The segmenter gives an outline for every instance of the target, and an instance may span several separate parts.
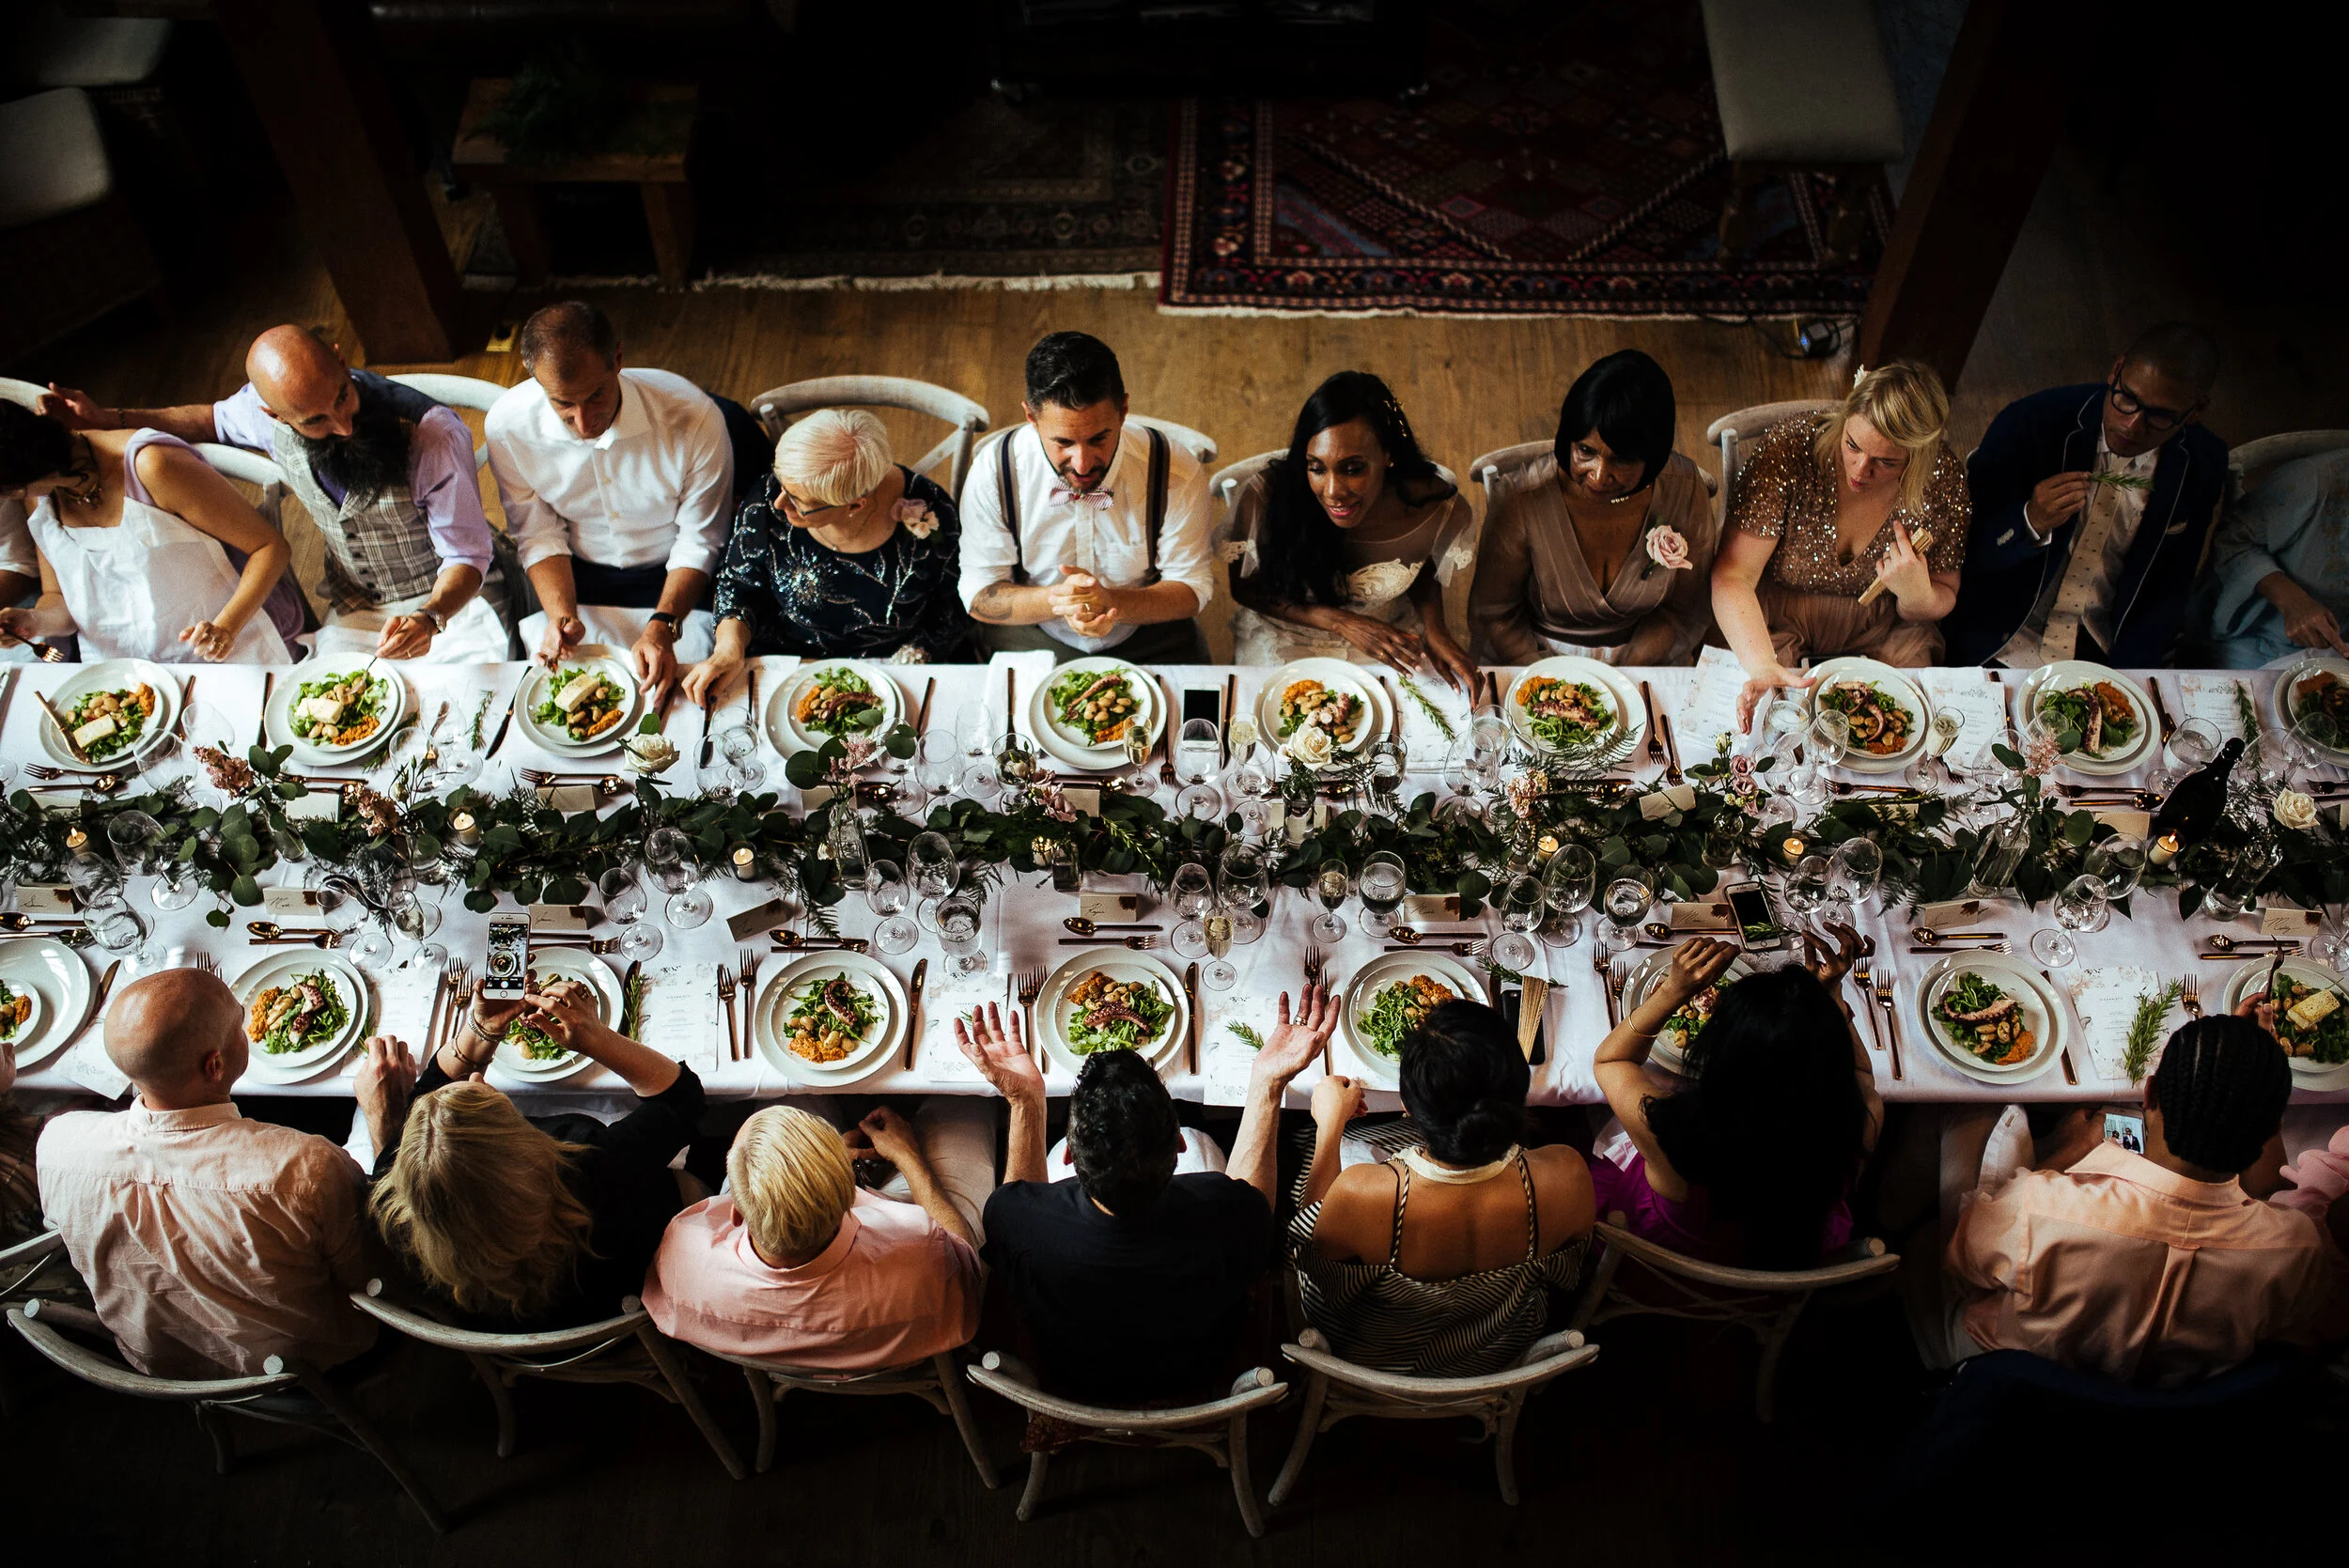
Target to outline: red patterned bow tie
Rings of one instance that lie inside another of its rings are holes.
[[[1112,503],[1112,492],[1105,487],[1087,491],[1081,491],[1057,485],[1048,490],[1048,500],[1054,505],[1092,505],[1106,510]]]

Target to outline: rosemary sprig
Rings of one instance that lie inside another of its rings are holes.
[[[1227,1024],[1227,1029],[1249,1046],[1253,1050],[1261,1051],[1267,1043],[1261,1033],[1250,1025],[1242,1022],[1232,1022]]]
[[[1487,975],[1500,985],[1522,986],[1524,977],[1521,972],[1505,968],[1486,957],[1481,961],[1481,966]]]
[[[480,694],[470,726],[470,744],[473,751],[482,750],[484,722],[491,699],[491,692],[485,689]]]
[[[2237,680],[2232,683],[2236,708],[2247,750],[2256,748],[2261,740],[2262,727],[2255,706],[2244,682]]]
[[[1399,674],[1398,678],[1402,689],[1416,704],[1447,742],[1456,740],[1456,731],[1451,720],[1408,674]]]
[[[2089,479],[2092,484],[2104,485],[2122,491],[2150,491],[2153,483],[2149,477],[2115,471],[2099,471],[2090,473]]]
[[[2171,1004],[2182,993],[2182,984],[2173,980],[2157,994],[2140,997],[2124,1044],[2123,1065],[2129,1080],[2133,1083],[2142,1082],[2160,1037],[2161,1027]]]
[[[643,1003],[646,983],[641,971],[627,982],[621,1020],[618,1032],[630,1039],[637,1038],[643,1014]]]

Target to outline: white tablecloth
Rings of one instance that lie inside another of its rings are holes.
[[[988,900],[982,939],[994,965],[970,982],[953,980],[932,935],[900,956],[875,955],[905,979],[920,957],[931,958],[918,1061],[909,1071],[899,1052],[852,1087],[861,1094],[988,1093],[952,1044],[951,1017],[980,1001],[1003,1001],[1009,973],[1056,964],[1080,949],[1057,945],[1076,899],[1050,892],[1041,877],[1007,876],[1002,894]],[[1200,1074],[1184,1073],[1178,1052],[1168,1069],[1176,1096],[1224,1105],[1241,1100],[1252,1052],[1226,1025],[1240,1020],[1268,1031],[1278,992],[1300,988],[1305,924],[1317,911],[1301,893],[1278,890],[1270,926],[1257,942],[1233,950],[1240,980],[1229,994],[1205,991]],[[1905,1076],[1894,1081],[1884,1055],[1876,1055],[1878,1083],[1888,1098],[1935,1101],[2135,1097],[2124,1079],[2098,1072],[2087,1049],[2075,1048],[2076,1087],[2054,1066],[2022,1085],[1988,1085],[1962,1076],[1931,1046],[1915,1016],[1914,980],[1932,960],[1906,955],[1906,911],[1874,911],[1860,922],[1896,980]],[[1590,1061],[1607,1028],[1588,937],[1571,950],[1544,949],[1553,983],[1546,1021],[1549,1058],[1534,1074],[1536,1103],[1597,1102]],[[2077,964],[2054,975],[2062,986],[2085,970],[2127,963],[2169,978],[2200,970],[2206,1004],[2216,999],[2232,966],[2196,961],[2197,947],[2221,924],[2206,917],[2182,923],[2169,894],[2139,896],[2134,919],[2116,917],[2106,932],[2079,935]],[[646,967],[655,975],[756,953],[770,975],[784,959],[764,938],[739,945],[727,935],[724,917],[771,895],[772,889],[719,877],[705,884],[717,903],[713,919],[691,932],[663,927],[664,948]],[[1735,682],[1683,667],[1625,672],[1651,682],[1658,704],[1672,714],[1684,767],[1710,757]],[[483,691],[493,694],[483,734],[495,732],[521,666],[406,666],[428,719],[443,696],[467,719]],[[966,708],[1003,702],[1000,667],[911,666],[895,671],[910,717],[930,676],[939,682],[929,722],[951,733]],[[155,909],[142,882],[132,895],[156,926],[155,952],[210,953],[229,979],[272,950],[253,950],[204,923],[210,896],[177,913]],[[707,1041],[672,1047],[699,1068],[713,1094],[772,1097],[796,1089],[764,1062],[726,1060],[721,1014]],[[25,689],[49,691],[74,674],[71,666],[21,666],[0,731],[0,755],[20,766],[43,758],[35,731],[41,711]],[[2266,713],[2271,674],[2155,673],[2173,717],[2202,709],[2228,718],[2232,680],[2242,679]],[[259,719],[260,670],[199,665],[194,700],[230,718],[247,740]],[[1406,797],[1432,787],[1447,746],[1432,722],[1405,696],[1402,722],[1415,770]],[[486,944],[486,917],[468,912],[452,891],[438,937],[453,955],[477,960]],[[477,787],[510,788],[515,766],[556,762],[527,744],[515,725]],[[663,783],[690,788],[702,721],[682,702],[672,710],[668,729],[686,754]],[[1348,937],[1331,952],[1329,974],[1339,985],[1379,951],[1347,908]],[[1980,670],[1919,673],[1952,696],[1969,693],[1989,712],[1999,693]],[[2017,949],[2050,918],[2015,905],[1993,905],[1982,923],[2009,932]],[[381,1001],[388,1025],[419,1032],[429,985]],[[292,1087],[245,1082],[246,1093],[348,1094],[350,1063]],[[1173,666],[1159,672],[1176,687],[1221,690],[1226,668]],[[860,894],[835,908],[842,933],[868,937],[877,922]],[[519,1092],[575,1094],[619,1088],[611,1075],[594,1067],[558,1085]],[[71,1087],[62,1065],[69,1051],[24,1077],[28,1089]],[[1252,707],[1269,670],[1238,669],[1238,701]],[[1421,684],[1458,720],[1461,699],[1425,679]],[[779,757],[768,752],[769,784],[791,800]],[[766,694],[792,661],[770,660],[760,687]],[[1319,1068],[1292,1087],[1291,1104],[1304,1103]],[[1140,878],[1095,879],[1105,890],[1141,889]],[[265,879],[298,884],[302,866],[276,869]],[[1065,1094],[1072,1080],[1054,1067],[1050,1087]],[[1148,916],[1172,930],[1175,917],[1163,906]],[[2298,1094],[2297,1099],[2349,1099],[2349,1093]],[[1958,754],[1971,755],[1979,732],[1960,737]],[[1641,755],[1633,764],[1642,775],[1659,772]],[[236,910],[236,930],[259,911]],[[2123,782],[2145,783],[2157,764]],[[98,1043],[94,1025],[75,1048]]]

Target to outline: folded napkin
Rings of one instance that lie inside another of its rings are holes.
[[[1042,745],[1031,723],[1033,694],[1051,680],[1058,656],[1050,650],[996,652],[990,660],[986,678],[975,700],[984,704],[990,714],[1000,711],[1005,700],[1005,670],[1016,673],[1016,684],[1011,693],[1013,708],[1008,717],[1010,726],[1032,742]],[[1002,734],[1002,726],[990,724],[989,733]],[[1166,700],[1162,685],[1159,693],[1161,704]],[[1105,657],[1114,657],[1114,649],[1106,651]]]

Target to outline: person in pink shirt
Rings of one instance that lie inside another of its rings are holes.
[[[2114,1381],[2161,1388],[2186,1386],[2240,1365],[2266,1340],[2308,1341],[2325,1315],[2335,1259],[2321,1225],[2306,1214],[2262,1202],[2245,1192],[2237,1174],[2255,1164],[2278,1128],[2292,1085],[2282,1048],[2251,1017],[2217,1017],[2193,1020],[2172,1035],[2144,1093],[2145,1149],[2140,1155],[2106,1141],[2063,1169],[2031,1171],[1976,1197],[1958,1223],[1943,1260],[1951,1287],[1947,1361],[1996,1349],[2020,1349]]]
[[[977,1329],[982,1295],[980,1268],[971,1225],[933,1174],[913,1126],[887,1106],[874,1110],[851,1135],[897,1167],[915,1202],[899,1203],[857,1188],[848,1141],[826,1120],[796,1107],[770,1106],[746,1120],[728,1153],[728,1192],[688,1208],[672,1219],[646,1280],[642,1300],[661,1331],[710,1351],[838,1372],[877,1371],[918,1361],[968,1342]]]

